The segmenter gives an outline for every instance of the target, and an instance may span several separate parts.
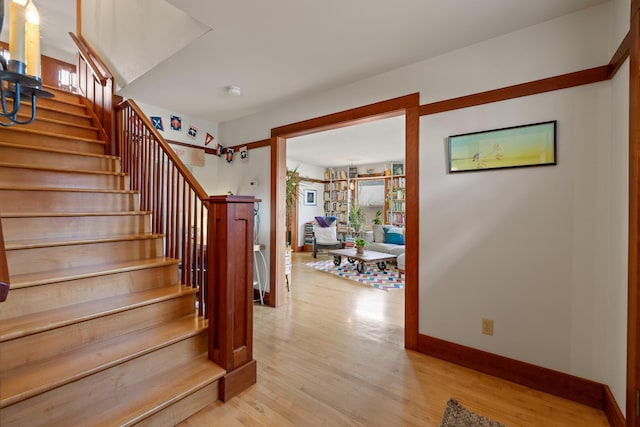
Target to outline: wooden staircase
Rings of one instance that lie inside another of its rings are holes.
[[[163,236],[150,233],[150,212],[139,211],[138,194],[129,190],[128,176],[120,171],[120,159],[104,155],[105,143],[99,139],[100,131],[78,96],[48,88],[57,95],[51,100],[38,100],[37,120],[30,125],[0,128],[0,213],[11,282],[8,300],[0,305],[0,426],[173,425],[218,399],[218,383],[226,372],[207,358],[207,321],[196,314],[195,289],[180,285],[178,260],[163,257]]]

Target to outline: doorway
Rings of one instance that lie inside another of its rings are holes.
[[[419,94],[413,94],[329,115],[272,129],[271,136],[271,247],[270,284],[268,305],[279,306],[286,304],[285,265],[285,194],[286,164],[286,140],[290,138],[367,122],[379,119],[405,115],[405,141],[407,202],[406,211],[406,236],[405,301],[405,348],[418,349],[418,298],[419,206],[418,202],[419,186]]]

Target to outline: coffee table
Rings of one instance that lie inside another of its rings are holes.
[[[342,261],[342,257],[346,257],[350,264],[355,264],[357,261],[356,270],[360,273],[365,273],[366,264],[371,263],[375,263],[381,271],[385,270],[387,265],[387,261],[396,260],[397,256],[392,254],[373,251],[369,250],[365,250],[364,254],[358,255],[355,248],[331,250],[327,253],[334,256],[334,265],[339,266]]]

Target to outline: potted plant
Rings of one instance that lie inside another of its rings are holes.
[[[381,216],[383,211],[377,210],[374,217],[372,221],[374,225],[381,225],[382,223]]]
[[[350,224],[353,230],[356,237],[358,237],[362,228],[363,228],[365,220],[364,216],[364,212],[355,199],[350,206],[349,218]]]
[[[367,243],[364,239],[360,238],[356,238],[354,242],[355,243],[356,251],[357,254],[360,255],[364,254],[364,249],[367,244]]]
[[[286,217],[286,226],[287,230],[286,239],[288,245],[291,245],[291,230],[295,225],[291,223],[291,215],[296,205],[297,205],[300,194],[300,189],[299,185],[300,179],[298,172],[299,165],[292,169],[287,169],[285,184],[286,184],[285,191]]]

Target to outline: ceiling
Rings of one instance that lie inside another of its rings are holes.
[[[601,3],[606,0],[398,0],[391,1],[351,0],[199,0],[165,0],[181,15],[187,15],[208,30],[128,84],[119,93],[137,101],[220,123],[262,111],[296,99],[341,86]],[[401,122],[397,120],[358,131],[348,128],[330,133],[330,142],[313,135],[307,137],[308,149],[288,148],[302,158],[305,152],[313,152],[315,162],[319,153],[344,153],[343,159],[364,158],[375,152],[383,152],[385,145],[390,145],[389,134]],[[33,0],[41,12],[43,52],[63,51],[74,52],[67,32],[75,30],[75,0]],[[150,7],[161,0],[110,0],[115,5],[133,5]],[[346,154],[345,138],[358,138],[366,143],[365,147]],[[139,25],[116,29],[135,38],[144,38]],[[234,97],[223,91],[228,85],[238,85],[243,95]],[[56,46],[46,46],[51,39]]]

